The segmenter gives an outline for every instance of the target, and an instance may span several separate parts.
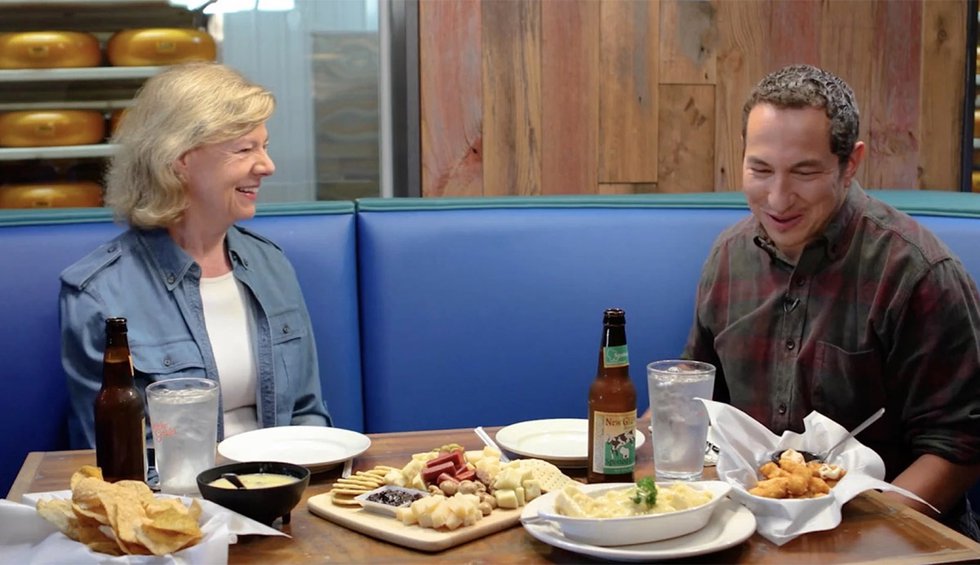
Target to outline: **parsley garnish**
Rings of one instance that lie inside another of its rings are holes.
[[[656,505],[657,493],[657,488],[654,479],[650,477],[643,477],[636,482],[636,491],[632,499],[634,504],[644,504],[648,507],[652,507]]]

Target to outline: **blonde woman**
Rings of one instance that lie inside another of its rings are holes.
[[[269,153],[266,123],[276,106],[272,94],[228,67],[209,62],[175,66],[145,82],[112,140],[120,146],[107,174],[106,202],[129,229],[62,272],[60,302],[63,365],[67,373],[71,404],[69,428],[73,448],[94,446],[93,401],[100,387],[105,318],[120,316],[128,319],[129,339],[138,388],[161,379],[204,374],[221,384],[222,417],[219,421],[219,438],[261,427],[331,424],[322,396],[311,323],[294,270],[280,249],[273,243],[235,223],[253,217],[263,180],[276,170]]]

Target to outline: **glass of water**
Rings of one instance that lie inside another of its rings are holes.
[[[683,360],[667,360],[650,363],[647,367],[648,389],[652,415],[651,442],[653,447],[655,472],[658,480],[698,480],[702,477],[708,425],[708,417],[704,405],[694,398],[712,399],[716,367],[707,363]]]
[[[215,381],[202,378],[175,378],[152,383],[145,388],[154,445],[156,464],[161,492],[180,495],[198,494],[196,478],[199,473],[214,466],[217,437],[217,427],[219,388]]]

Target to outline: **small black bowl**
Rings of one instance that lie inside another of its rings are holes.
[[[267,525],[271,525],[277,518],[282,517],[282,524],[289,524],[291,510],[297,505],[309,483],[310,473],[306,467],[284,462],[243,462],[218,466],[201,472],[197,478],[197,483],[203,497],[208,500]],[[234,473],[240,475],[259,473],[279,474],[295,477],[296,481],[278,486],[249,489],[237,489],[212,486],[210,483],[220,478],[225,473]]]

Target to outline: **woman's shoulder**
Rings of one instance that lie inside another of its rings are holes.
[[[131,253],[136,243],[136,236],[134,230],[130,229],[110,240],[103,243],[60,273],[60,278],[63,283],[75,287],[82,288],[101,273],[114,268],[119,262],[120,258]]]

